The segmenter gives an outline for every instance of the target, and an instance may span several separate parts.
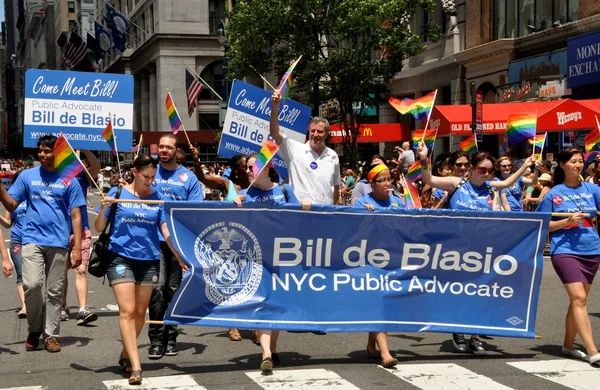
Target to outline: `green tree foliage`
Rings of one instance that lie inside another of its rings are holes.
[[[338,100],[340,107],[337,119],[346,131],[344,142],[344,153],[353,163],[358,131],[362,118],[352,110],[352,102],[360,102],[365,106],[375,106],[389,97],[388,84],[401,69],[403,60],[424,51],[423,39],[409,30],[410,16],[422,11],[432,11],[435,6],[434,0],[239,0],[231,13],[227,29],[229,42],[227,72],[230,79],[256,74],[253,68],[260,73],[274,73],[281,76],[293,60],[302,55],[302,59],[294,73],[292,94],[313,107],[313,115],[318,114],[318,104],[333,98]],[[431,41],[439,36],[438,26],[429,26],[425,32]]]

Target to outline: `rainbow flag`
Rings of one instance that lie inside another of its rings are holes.
[[[506,133],[509,147],[517,144],[528,140],[534,138],[536,134],[537,114],[535,113],[521,113],[519,114],[513,114],[508,117],[506,128]]]
[[[140,147],[139,143],[138,145],[132,147],[132,151],[135,152],[139,151]]]
[[[68,141],[67,141],[62,134],[57,140],[54,147],[54,164],[55,172],[61,177],[64,184],[69,185],[72,180],[80,173],[84,170],[84,168]]]
[[[423,139],[428,151],[432,151],[435,141],[437,133],[437,129],[431,129],[426,131],[424,130],[416,130],[413,139],[413,146],[415,149],[418,147],[418,143]],[[425,135],[423,136],[424,131]]]
[[[182,122],[170,93],[171,92],[167,92],[167,96],[165,102],[169,120],[173,134],[177,134],[179,129],[182,125]]]
[[[598,118],[596,118],[597,127],[594,129],[586,136],[584,141],[586,153],[589,153],[593,151],[600,151],[600,125],[598,122]]]
[[[405,177],[409,182],[413,183],[422,178],[422,167],[421,162],[420,160],[415,163],[409,167]]]
[[[476,140],[476,135],[474,134],[469,137],[461,142],[458,146],[469,155],[478,151],[478,146]]]
[[[529,144],[533,145],[535,147],[540,147],[540,148],[544,145],[547,133],[546,133],[539,135],[535,135],[534,138],[528,140]]]
[[[276,153],[279,148],[275,143],[270,140],[266,140],[258,154],[254,163],[253,169],[254,177],[256,178],[264,168],[271,160]]]
[[[400,100],[393,97],[389,98],[389,104],[393,106],[399,112],[404,115],[409,114],[413,115],[416,120],[422,120],[428,118],[434,105],[435,96],[437,91],[436,91],[419,98],[413,100],[409,99]]]
[[[113,120],[109,119],[109,122],[103,131],[102,134],[103,137],[110,147],[114,155],[118,154],[117,153],[117,152],[114,133],[112,125],[112,121]]]
[[[302,57],[302,55],[292,63],[288,69],[284,74],[277,88],[282,96],[284,102],[289,96],[289,91],[291,87],[292,79],[292,73]]]
[[[413,208],[422,208],[422,204],[421,201],[420,196],[416,187],[411,183],[404,180],[403,192],[403,196],[406,208],[410,209]]]

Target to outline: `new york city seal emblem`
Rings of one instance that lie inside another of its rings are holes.
[[[206,283],[205,292],[208,299],[215,304],[228,306],[242,303],[248,300],[256,293],[262,277],[262,254],[258,241],[251,231],[241,224],[232,222],[220,222],[210,226],[200,233],[195,242],[194,247],[195,255],[203,269],[203,277]]]

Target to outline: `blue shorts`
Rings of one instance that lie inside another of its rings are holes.
[[[158,283],[160,270],[160,260],[139,260],[127,258],[113,252],[109,252],[109,266],[107,271],[107,275],[110,285],[122,283],[133,283],[144,286],[153,286]]]

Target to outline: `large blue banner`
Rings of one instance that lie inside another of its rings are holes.
[[[73,148],[91,150],[111,150],[101,134],[111,118],[119,152],[130,152],[132,147],[133,109],[133,77],[129,75],[30,69],[26,71],[25,86],[24,147],[36,147],[38,138],[47,134],[58,135],[62,132]]]
[[[165,316],[165,323],[238,328],[355,332],[378,331],[446,332],[534,338],[538,296],[543,263],[542,256],[550,213],[459,212],[447,210],[413,210],[368,212],[364,209],[314,205],[311,211],[303,211],[297,206],[271,206],[252,204],[238,208],[230,203],[166,203],[169,227],[174,243],[191,267]]]
[[[218,156],[230,158],[238,154],[250,155],[260,150],[265,140],[270,139],[269,128],[271,108],[271,99],[272,93],[235,79],[232,87],[218,151]],[[279,106],[279,119],[280,129],[290,138],[303,143],[306,137],[307,129],[311,116],[311,108],[288,99]],[[288,176],[287,165],[278,153],[272,160],[279,174],[284,177]]]

